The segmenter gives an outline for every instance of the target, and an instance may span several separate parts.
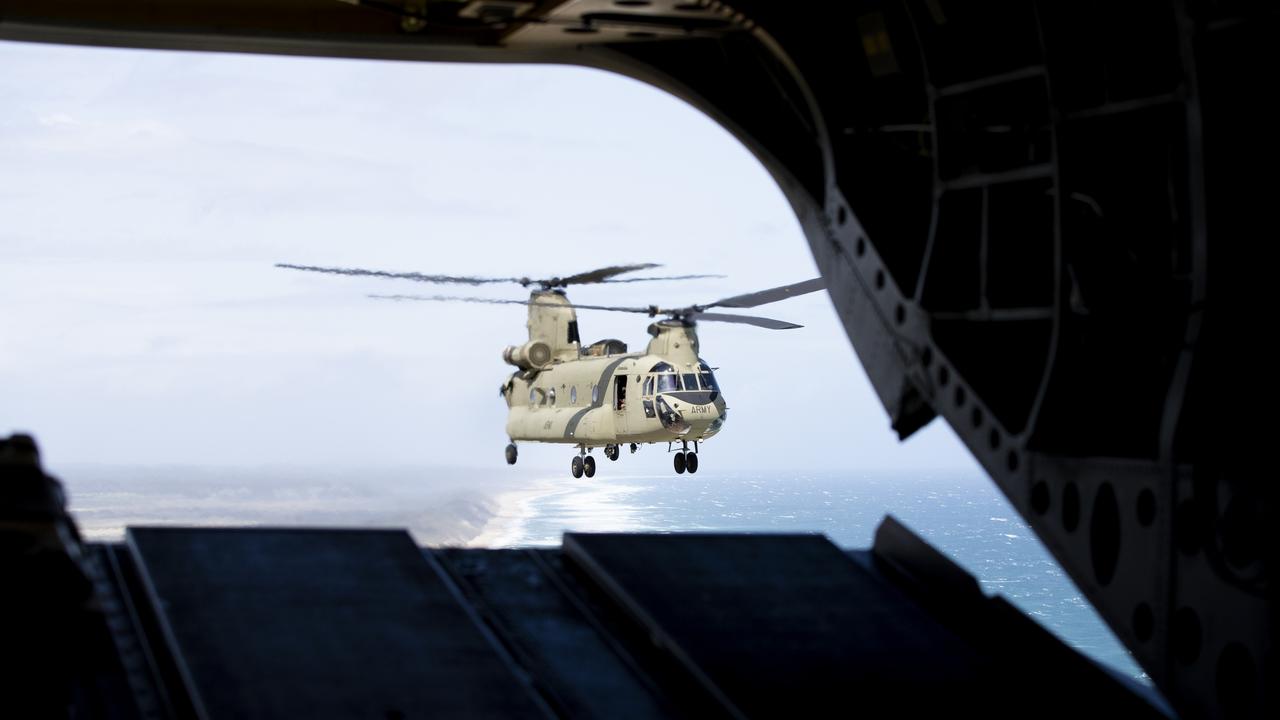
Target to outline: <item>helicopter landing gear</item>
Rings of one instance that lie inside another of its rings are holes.
[[[604,449],[604,453],[607,458],[612,461],[617,461],[620,455],[620,450],[618,445],[606,445]]]
[[[638,449],[638,445],[635,443],[631,443],[630,446],[630,451],[632,454],[636,453]]]
[[[506,445],[505,452],[505,458],[508,465],[513,465],[517,463],[518,451],[516,445],[513,443]]]
[[[571,473],[574,478],[581,478],[584,473],[584,464],[582,456],[574,456],[571,462]]]
[[[596,469],[596,463],[593,457],[588,455],[582,459],[583,472],[588,479],[594,476]]]
[[[697,453],[697,443],[695,440],[695,448],[693,452],[689,451],[687,441],[682,441],[682,449],[676,453],[673,462],[674,468],[677,474],[682,474],[686,471],[691,474],[696,473],[699,465]]]

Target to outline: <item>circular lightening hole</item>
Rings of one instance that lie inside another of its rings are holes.
[[[1051,499],[1051,495],[1047,483],[1042,480],[1034,484],[1032,488],[1030,502],[1032,510],[1039,515],[1043,515],[1049,510]]]
[[[1100,585],[1107,586],[1114,577],[1119,558],[1121,535],[1120,511],[1115,491],[1110,483],[1103,483],[1096,493],[1090,519],[1090,551],[1095,578]]]
[[[1238,642],[1231,642],[1224,649],[1219,657],[1216,670],[1216,687],[1219,703],[1228,718],[1248,717],[1254,709],[1256,693],[1257,672],[1253,659],[1244,645]]]
[[[1152,636],[1154,629],[1154,620],[1153,613],[1150,606],[1146,603],[1139,603],[1134,610],[1132,620],[1132,626],[1135,637],[1141,642],[1147,642]]]
[[[1079,491],[1074,482],[1068,482],[1064,488],[1062,501],[1061,520],[1063,528],[1068,532],[1074,532],[1078,526],[1080,518],[1080,500]]]
[[[1146,527],[1150,526],[1154,520],[1156,512],[1156,502],[1155,495],[1149,488],[1142,490],[1139,494],[1137,499],[1136,510],[1137,519],[1141,526]]]
[[[1200,655],[1202,643],[1202,628],[1197,613],[1189,607],[1183,607],[1174,614],[1172,625],[1172,641],[1175,658],[1183,665],[1190,665],[1196,661]]]

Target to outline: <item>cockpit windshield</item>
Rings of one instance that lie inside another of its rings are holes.
[[[687,373],[683,375],[683,385],[685,390],[698,390],[698,373]]]
[[[657,393],[667,392],[676,391],[680,389],[678,376],[671,373],[657,374]]]

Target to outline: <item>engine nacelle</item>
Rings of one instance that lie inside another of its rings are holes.
[[[552,350],[548,343],[538,340],[532,340],[520,346],[508,346],[503,352],[503,361],[522,369],[543,369],[549,365],[552,359]]]

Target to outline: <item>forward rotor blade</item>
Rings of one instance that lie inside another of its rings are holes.
[[[357,276],[380,277],[394,279],[403,279],[421,282],[441,284],[457,284],[478,285],[496,283],[521,283],[524,278],[489,278],[442,275],[431,275],[414,272],[393,272],[352,268],[336,268],[277,263],[275,267],[294,270],[351,276]]]
[[[660,267],[660,265],[652,263],[643,263],[630,265],[611,266],[581,273],[562,278],[554,278],[549,282],[554,286],[564,286],[572,284],[586,284],[603,282],[615,275]]]
[[[802,328],[802,325],[764,317],[718,313],[697,313],[689,317],[696,322],[709,321],[745,324],[768,329],[780,330]]]
[[[635,271],[656,268],[659,264],[649,263],[605,267],[560,278],[536,279],[525,277],[483,277],[438,275],[415,272],[396,272],[355,268],[340,268],[278,263],[277,268],[350,276],[378,277],[392,279],[400,279],[437,284],[455,284],[478,285],[500,283],[512,283],[524,286],[539,285],[549,288],[580,284],[630,282],[657,280],[676,280],[721,277],[714,275],[696,275],[638,278],[614,278],[614,276]]]
[[[454,302],[480,303],[487,304],[502,304],[529,305],[530,301],[523,300],[501,299],[455,296],[430,296],[395,294],[390,295],[376,294],[368,294],[368,298],[385,300],[402,301]]]
[[[553,303],[528,300],[500,299],[457,296],[445,296],[439,295],[431,296],[400,294],[391,295],[377,294],[370,294],[366,296],[373,299],[400,301],[459,302],[534,306],[581,309],[637,313],[650,314],[650,308],[607,306]]]
[[[821,277],[809,280],[765,290],[723,299],[703,306],[708,308],[715,307],[748,308],[771,303],[824,289],[826,284]]]
[[[600,283],[626,283],[656,281],[683,280],[700,279],[714,279],[728,277],[724,275],[714,274],[692,274],[688,275],[666,276],[623,278],[617,278],[601,280]]]

